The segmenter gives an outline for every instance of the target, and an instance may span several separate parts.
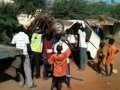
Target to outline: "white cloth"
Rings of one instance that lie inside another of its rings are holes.
[[[83,30],[82,32],[79,28],[78,32],[79,36],[79,47],[86,48],[87,48],[86,38],[86,34]]]
[[[64,42],[62,42],[62,44],[63,50],[61,52],[63,53],[69,48],[67,44]],[[61,42],[57,42],[54,47],[54,53],[57,53],[57,45]]]
[[[23,32],[20,32],[15,35],[14,36],[11,43],[14,44],[16,44],[16,48],[22,49],[23,50],[23,54],[26,55],[28,54],[27,49],[27,44],[29,44],[29,39],[28,35]]]
[[[62,44],[63,50],[61,52],[63,53],[69,48],[67,44],[64,42],[62,42]],[[57,53],[57,49],[56,49],[58,44],[61,42],[57,42],[54,47],[54,53]],[[67,63],[71,62],[70,61],[68,57],[67,59]]]

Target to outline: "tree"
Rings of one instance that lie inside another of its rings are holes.
[[[113,10],[114,10],[113,5],[104,3],[105,2],[100,2],[96,3],[91,3],[87,5],[87,11],[89,15],[89,16],[85,18],[97,18],[101,15],[105,15],[112,16],[112,14],[111,14]]]
[[[65,18],[67,17],[69,19],[82,19],[91,18],[95,19],[99,17],[101,15],[106,15],[111,16],[115,18],[119,18],[119,5],[115,4],[108,4],[104,2],[103,2],[100,0],[102,2],[97,2],[91,3],[87,2],[84,0],[68,0],[70,1],[66,0],[59,0],[59,2],[57,1],[56,3],[56,1],[53,3],[53,7],[50,9],[52,10],[54,15],[56,16],[54,17],[61,18]]]
[[[20,13],[29,14],[35,14],[33,13],[37,10],[35,9],[44,8],[44,2],[46,1],[42,0],[12,0],[15,2],[13,3],[3,3],[5,2],[0,3],[0,43],[6,44],[10,43],[10,39],[12,38],[13,31],[14,33],[18,28],[20,24],[19,23],[17,19],[17,15],[22,14]]]
[[[113,7],[115,7],[115,8],[113,12],[112,12],[114,17],[120,20],[120,4],[117,5]]]
[[[63,0],[60,2],[56,2],[56,0],[53,4],[53,7],[51,9],[53,13],[55,16],[55,17],[60,18],[64,18],[77,19],[81,19],[85,17],[86,9],[85,11],[86,7],[86,2],[83,0]]]
[[[12,32],[15,30],[15,26],[16,28],[19,24],[17,20],[17,16],[16,18],[17,14],[17,8],[13,5],[15,4],[8,4],[10,3],[4,4],[6,3],[0,3],[0,43],[8,43],[10,39],[11,38],[8,38],[12,36]],[[7,35],[8,33],[8,37]]]
[[[19,10],[18,9],[19,13],[33,14],[34,14],[37,9],[44,9],[45,7],[45,0],[13,0],[18,8]]]

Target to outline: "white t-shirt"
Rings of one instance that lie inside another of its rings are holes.
[[[79,47],[87,48],[86,38],[86,34],[83,30],[82,32],[79,28],[78,32],[79,36]]]
[[[11,43],[14,44],[16,44],[16,48],[22,49],[23,50],[23,54],[26,55],[28,54],[27,49],[27,44],[29,44],[29,39],[28,35],[23,32],[20,32],[15,35],[14,36]]]

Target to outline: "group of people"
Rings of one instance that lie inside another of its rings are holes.
[[[113,69],[113,64],[115,57],[115,53],[116,55],[119,51],[116,47],[114,43],[115,43],[115,39],[109,39],[108,44],[109,44],[108,47],[106,59],[105,57],[106,53],[105,55],[104,50],[105,43],[103,42],[101,42],[99,47],[100,47],[98,51],[97,57],[98,59],[97,67],[98,69],[98,73],[101,73],[101,63],[102,65],[104,58],[105,60],[105,72],[107,77],[112,75]],[[108,69],[108,66],[110,66],[110,69]]]
[[[19,49],[22,49],[23,52],[22,55],[18,56],[16,56],[16,60],[17,59],[22,62],[19,63],[19,67],[17,68],[17,72],[18,78],[19,86],[23,87],[23,86],[25,83],[25,79],[26,77],[26,81],[27,83],[29,88],[33,88],[37,86],[35,85],[32,77],[31,65],[30,58],[30,57],[28,52],[30,48],[30,43],[28,35],[25,33],[24,28],[20,27],[16,32],[14,36],[13,37],[11,42],[13,46]],[[24,74],[23,73],[21,72],[24,72]],[[25,78],[24,75],[25,74]]]
[[[115,39],[111,38],[111,40],[110,38],[108,42],[109,46],[108,44],[107,56],[104,51],[105,42],[101,41],[99,47],[99,49],[97,53],[97,60],[98,58],[97,67],[97,72],[100,74],[102,72],[101,67],[102,69],[101,65],[104,61],[105,59],[105,66],[104,64],[105,68],[105,73],[107,74],[105,74],[107,77],[112,75],[113,71],[113,64],[115,57],[115,53],[116,55],[119,51],[115,45],[114,42],[115,44]],[[87,47],[87,42],[88,40],[86,36],[85,27],[83,24],[78,31],[79,37],[79,41],[80,55],[80,64],[79,68],[82,70],[84,70],[88,59],[87,58],[87,53],[86,55]],[[110,66],[110,69],[107,67]]]
[[[29,37],[25,32],[25,30],[24,28],[18,29],[14,36],[13,37],[11,42],[14,47],[15,45],[15,47],[23,50],[23,54],[19,56],[16,56],[16,61],[19,57],[19,62],[21,58],[21,61],[19,66],[21,67],[17,68],[17,72],[19,80],[19,84],[20,86],[24,86],[25,82],[25,78],[26,79],[28,86],[28,88],[35,88],[36,86],[34,83],[34,78],[39,79],[37,78],[41,78],[41,68],[40,68],[43,62],[44,67],[43,76],[43,78],[48,78],[46,77],[52,76],[53,77],[52,81],[51,90],[53,90],[56,86],[57,90],[61,90],[61,83],[64,82],[67,84],[68,88],[70,87],[70,83],[68,78],[67,77],[68,72],[69,72],[68,66],[69,61],[69,57],[71,53],[71,51],[68,44],[67,40],[65,39],[61,33],[55,34],[54,33],[54,37],[49,34],[50,35],[45,35],[41,32],[40,28],[37,27],[35,32],[32,35],[31,40]],[[62,27],[57,27],[58,29]]]
[[[57,90],[61,90],[61,84],[62,82],[66,83],[67,87],[70,88],[70,58],[69,58],[72,54],[70,53],[72,53],[69,41],[68,42],[63,33],[59,33],[60,30],[64,28],[61,27],[61,25],[56,25],[55,29],[59,30],[58,31],[58,34],[54,34],[54,32],[52,37],[49,33],[49,35],[44,35],[41,31],[41,29],[37,27],[35,32],[33,33],[31,38],[29,40],[29,36],[23,31],[23,28],[17,31],[17,32],[13,37],[12,42],[11,42],[14,47],[15,45],[15,47],[23,50],[23,55],[20,56],[21,59],[20,68],[17,69],[17,73],[19,78],[19,85],[22,86],[25,84],[25,80],[22,71],[24,71],[25,77],[29,88],[35,88],[36,86],[34,83],[33,78],[41,78],[41,70],[40,66],[43,64],[41,63],[43,60],[44,69],[43,73],[43,77],[46,78],[50,76],[52,76],[52,81],[51,90],[53,90],[56,86]],[[88,41],[86,37],[85,27],[84,25],[80,25],[78,32],[79,38],[78,49],[79,47],[79,52],[80,60],[79,58],[80,63],[79,66],[79,70],[84,70],[87,63],[87,52],[86,54],[87,48],[87,43]],[[115,56],[115,55],[118,51],[115,46],[114,43],[115,40],[114,39],[110,39],[109,42],[110,46],[109,46],[107,55],[106,60],[105,66],[106,76],[110,75],[112,74],[113,66],[113,60]],[[102,63],[105,56],[104,51],[103,53],[103,48],[105,44],[106,43],[101,42],[100,44],[100,48],[98,51],[97,58],[98,56],[98,63],[97,65],[98,69],[98,73],[102,72],[101,71],[101,63]],[[108,71],[108,65],[110,65],[110,74]],[[16,59],[18,58],[17,56]]]

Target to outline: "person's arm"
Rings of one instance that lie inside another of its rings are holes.
[[[64,38],[60,41],[62,41],[68,45],[70,49],[75,51],[74,46],[65,38]]]
[[[54,55],[51,55],[49,59],[48,58],[48,63],[52,65],[54,62]]]
[[[66,57],[64,58],[68,58],[70,56],[71,52],[72,51],[68,48],[62,55]]]
[[[78,35],[77,33],[78,37],[78,48],[80,51],[80,28],[78,31]]]
[[[28,52],[31,52],[31,49],[30,44],[27,44],[27,48]]]
[[[16,44],[12,44],[9,46],[16,47]]]
[[[89,42],[89,40],[87,36],[85,42]]]
[[[68,48],[66,51],[66,56],[69,57],[71,53],[71,50]]]
[[[87,31],[85,29],[84,33],[85,31],[85,42],[89,42],[89,38],[87,36]]]
[[[29,38],[26,33],[25,44],[26,42],[28,52],[30,53],[31,51],[30,43]]]
[[[15,47],[16,45],[16,39],[14,35],[11,42],[11,46]]]

